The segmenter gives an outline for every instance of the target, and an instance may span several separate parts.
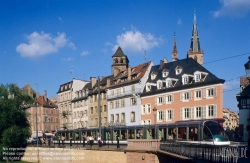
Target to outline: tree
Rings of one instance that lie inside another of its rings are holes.
[[[31,104],[32,104],[33,100],[30,96],[21,92],[19,88],[15,85],[13,84],[9,84],[5,85],[1,84],[0,87],[0,158],[3,159],[3,152],[7,152],[4,150],[11,148],[20,148],[25,141],[26,143],[26,139],[30,137],[31,133],[30,132],[30,126],[26,116],[28,116],[23,108],[23,106],[27,106]]]

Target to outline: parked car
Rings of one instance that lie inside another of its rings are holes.
[[[33,144],[37,144],[37,137],[33,137],[30,139],[30,143]],[[38,139],[38,143],[41,144],[42,144],[40,139]]]

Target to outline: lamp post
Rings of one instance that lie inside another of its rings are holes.
[[[38,140],[39,142],[38,133],[38,109],[37,111],[38,108],[37,107],[38,103],[37,102],[35,103],[36,107],[36,131],[37,145],[37,155],[38,163],[40,162],[39,159],[39,152],[38,143],[39,143]]]
[[[155,122],[155,139],[157,139],[157,131],[156,133],[157,126],[157,122],[156,124],[157,116],[156,118],[157,114],[157,110],[155,106],[153,109]]]
[[[246,73],[246,79],[247,77],[249,83],[250,79],[250,56],[247,58],[249,59],[248,62],[244,65]],[[249,127],[247,128],[248,130],[249,135],[248,138],[248,146],[250,146],[250,106],[248,106],[249,118],[247,119],[249,119],[248,123]],[[249,99],[250,101],[250,96]]]

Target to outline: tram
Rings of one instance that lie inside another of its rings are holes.
[[[229,139],[226,134],[223,128],[218,121],[212,120],[196,120],[192,121],[178,121],[174,123],[168,124],[147,125],[129,126],[113,126],[101,128],[101,138],[104,144],[117,144],[117,136],[119,139],[119,144],[127,144],[127,139],[159,139],[160,141],[173,140],[178,142],[191,143],[207,144],[216,145],[229,145],[230,143]],[[55,144],[60,136],[65,136],[65,143],[69,143],[69,138],[73,138],[72,143],[82,143],[83,137],[92,136],[97,140],[99,133],[99,128],[78,128],[80,129],[68,130],[58,130],[56,134],[56,139]]]

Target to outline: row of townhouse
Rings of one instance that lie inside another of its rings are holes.
[[[223,98],[223,85],[225,81],[217,77],[203,67],[203,56],[204,52],[200,49],[200,45],[196,21],[196,16],[194,16],[193,28],[190,48],[187,54],[187,58],[179,60],[178,56],[178,52],[176,44],[176,39],[175,35],[172,54],[172,62],[168,62],[166,58],[160,61],[160,65],[154,65],[151,61],[143,63],[133,67],[129,67],[129,59],[123,52],[120,45],[112,57],[112,74],[97,79],[93,77],[88,81],[74,79],[67,83],[60,85],[58,93],[58,105],[61,115],[60,125],[62,129],[89,128],[104,126],[119,126],[124,125],[128,126],[160,123],[169,123],[182,120],[209,119],[213,119],[222,118]]]

